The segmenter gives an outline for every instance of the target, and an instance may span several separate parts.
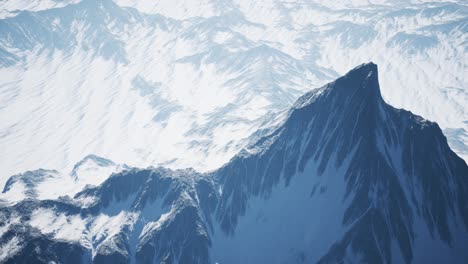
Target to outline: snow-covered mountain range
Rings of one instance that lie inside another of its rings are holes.
[[[396,263],[466,263],[468,239],[468,80],[468,5],[467,1],[383,0],[311,1],[185,0],[0,0],[0,190],[0,263]]]
[[[446,138],[437,124],[405,110],[395,108],[384,102],[379,85],[377,66],[371,62],[357,67],[335,81],[301,96],[278,124],[257,133],[257,140],[245,148],[219,169],[208,173],[199,173],[191,169],[173,170],[162,168],[123,168],[97,186],[87,186],[73,197],[65,196],[49,200],[38,199],[34,191],[26,194],[31,198],[0,207],[0,260],[6,263],[50,262],[59,263],[236,263],[465,263],[468,258],[468,165],[450,149]],[[12,177],[5,188],[7,192],[17,184],[22,184],[31,190],[52,172],[36,171]],[[96,167],[116,170],[114,162],[91,155],[75,166],[75,178]]]
[[[379,63],[383,98],[394,106],[410,110],[440,124],[452,148],[462,157],[467,158],[467,42],[468,7],[465,1],[441,2],[411,1],[325,1],[163,0],[159,1],[105,0],[60,1],[52,0],[2,0],[0,6],[0,185],[4,184],[10,176],[42,168],[57,170],[60,175],[70,175],[75,163],[90,154],[111,159],[114,163],[138,167],[163,166],[174,169],[192,167],[199,171],[209,171],[220,167],[250,142],[249,136],[259,129],[265,129],[279,122],[284,112],[299,96],[313,87],[319,87],[364,61]]]

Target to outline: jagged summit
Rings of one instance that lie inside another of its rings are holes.
[[[373,106],[377,106],[377,104],[383,102],[380,91],[380,88],[378,78],[378,70],[377,65],[371,62],[360,65],[351,70],[343,76],[328,84],[318,89],[308,92],[297,100],[292,109],[302,108],[313,103],[319,98],[326,99],[324,98],[329,98],[335,102],[345,103],[346,104],[350,102],[356,104],[359,102],[366,102],[366,104]],[[327,102],[328,105],[331,102]]]
[[[346,89],[352,88],[359,89],[359,95],[363,96],[364,94],[368,94],[375,97],[375,99],[381,99],[380,89],[378,77],[378,69],[377,65],[371,62],[359,65],[340,78],[335,81],[335,84],[342,84]]]
[[[373,61],[366,63],[361,63],[363,64],[359,65],[352,69],[346,74],[342,77],[353,75],[363,75],[361,74],[367,75],[371,73],[377,73],[378,71],[378,67]]]

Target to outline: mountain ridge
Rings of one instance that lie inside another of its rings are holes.
[[[33,245],[44,249],[57,240],[70,245],[64,254],[57,251],[47,256],[35,252],[32,258],[64,261],[71,254],[82,256],[80,261],[98,263],[114,262],[205,263],[274,262],[305,263],[368,262],[372,263],[413,262],[418,263],[428,259],[439,260],[448,259],[461,264],[468,256],[460,247],[468,240],[468,166],[447,146],[447,141],[437,124],[386,104],[380,95],[377,65],[368,62],[355,68],[336,80],[299,98],[282,122],[219,169],[203,174],[190,169],[174,170],[163,168],[128,168],[114,174],[98,186],[88,186],[72,198],[64,197],[54,200],[27,199],[13,205],[0,207],[1,224],[0,247],[17,249],[4,262],[20,262],[30,257],[25,250]],[[424,249],[439,249],[440,256],[428,256]]]

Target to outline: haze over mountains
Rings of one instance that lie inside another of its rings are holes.
[[[74,164],[91,154],[106,158],[117,164],[141,167],[162,165],[173,169],[192,167],[199,171],[208,171],[220,167],[250,142],[249,136],[260,128],[267,128],[281,122],[287,109],[305,92],[333,80],[362,62],[373,61],[379,65],[382,97],[391,105],[409,110],[439,124],[448,138],[450,146],[462,157],[467,158],[467,46],[467,2],[383,1],[296,1],[160,1],[148,2],[123,0],[113,1],[50,1],[0,1],[0,135],[1,185],[12,175],[43,168],[68,177],[72,172]]]

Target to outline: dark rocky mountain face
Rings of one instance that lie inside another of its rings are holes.
[[[10,250],[3,261],[13,263],[30,262],[32,256],[38,262],[54,261],[62,262],[71,256],[79,256],[84,262],[107,263],[255,263],[424,263],[428,261],[462,263],[468,261],[468,256],[464,247],[468,241],[468,168],[465,162],[451,151],[438,125],[404,110],[393,108],[385,103],[380,94],[377,65],[370,63],[359,66],[334,82],[306,94],[297,101],[281,124],[271,130],[221,168],[208,174],[200,174],[192,170],[132,169],[113,175],[100,186],[87,188],[72,198],[42,201],[31,199],[0,209],[0,248]],[[35,256],[29,253],[34,248]],[[69,233],[80,234],[70,237]]]
[[[221,177],[224,190],[217,215],[223,229],[229,233],[235,233],[236,222],[248,209],[249,197],[261,195],[268,197],[276,185],[283,181],[286,187],[295,175],[302,172],[308,177],[337,177],[337,175],[322,175],[333,167],[342,168],[345,192],[336,196],[348,205],[339,216],[347,230],[340,240],[336,241],[318,261],[322,263],[334,263],[344,261],[350,251],[359,257],[360,262],[376,263],[383,262],[392,262],[392,241],[396,243],[404,261],[410,263],[413,259],[413,249],[419,225],[427,225],[432,237],[438,237],[450,245],[454,235],[449,228],[454,217],[462,220],[458,223],[464,234],[466,242],[468,173],[466,164],[449,149],[446,140],[437,124],[427,121],[404,110],[395,109],[384,102],[381,98],[377,74],[377,66],[371,63],[357,67],[341,78],[318,90],[309,93],[300,98],[291,111],[284,125],[253,146],[260,152],[250,155],[240,155],[217,172]],[[315,164],[315,169],[306,169],[307,164]],[[310,186],[312,192],[320,185]],[[312,211],[309,217],[316,217]]]

